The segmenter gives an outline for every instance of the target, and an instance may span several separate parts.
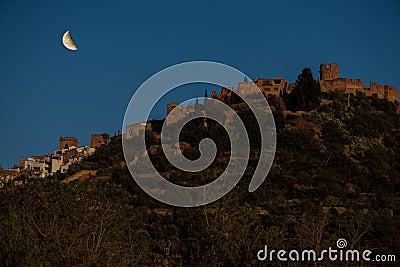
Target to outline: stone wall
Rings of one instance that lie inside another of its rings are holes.
[[[397,88],[389,85],[381,85],[374,82],[370,82],[368,89],[362,80],[358,79],[340,78],[339,75],[339,69],[338,64],[332,64],[320,64],[320,81],[321,91],[325,92],[334,91],[339,92],[345,94],[355,94],[360,91],[368,96],[375,96],[379,98],[384,99],[391,101],[398,101],[398,92]]]
[[[260,89],[264,94],[271,94],[279,96],[281,92],[285,90],[289,91],[289,82],[280,76],[279,78],[259,78],[254,81],[254,82]]]
[[[110,136],[107,134],[91,134],[91,146],[89,147],[95,148],[99,147],[110,142]]]
[[[339,73],[340,73],[338,64],[334,63],[329,63],[331,64],[321,64],[320,67],[320,80],[325,80],[325,81],[329,80],[333,80],[339,78]]]
[[[366,88],[363,81],[358,79],[338,78],[337,79],[331,80],[320,80],[321,91],[326,92],[332,91],[336,91],[344,94],[346,93],[350,93],[355,94],[359,91],[363,92],[362,91],[366,89]]]
[[[385,85],[384,88],[385,92],[384,94],[386,99],[390,101],[398,101],[398,89],[396,87],[388,85]]]
[[[384,86],[374,82],[370,82],[370,84],[369,93],[367,95],[371,96],[375,96],[379,98],[384,98],[385,96],[384,91]]]
[[[75,137],[70,137],[66,136],[68,137],[60,137],[59,143],[60,143],[59,149],[61,150],[64,149],[68,149],[73,146],[76,147],[78,147],[78,139]]]
[[[344,94],[357,94],[358,91],[365,94],[368,96],[374,96],[391,101],[398,101],[398,90],[396,87],[388,85],[381,85],[371,81],[368,89],[362,80],[358,79],[343,78],[339,77],[340,70],[339,69],[339,65],[335,63],[330,64],[320,64],[320,78],[319,82],[321,87],[321,92],[326,92],[335,91]],[[277,78],[259,78],[253,81],[265,95],[270,94],[279,96],[281,92],[285,91],[289,94],[294,88],[296,83],[290,83],[282,77]],[[227,98],[231,97],[232,93],[228,88],[222,88],[220,94],[214,91],[212,93],[212,98],[221,100],[222,101]],[[246,91],[246,88],[251,88],[251,86],[247,86],[247,82],[239,82],[237,88],[232,88],[233,91],[237,90]]]

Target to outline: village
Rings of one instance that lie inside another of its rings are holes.
[[[22,174],[26,174],[30,177],[37,178],[43,178],[52,176],[58,173],[66,173],[69,167],[74,163],[78,162],[94,153],[98,147],[99,147],[110,142],[110,136],[107,134],[91,134],[91,142],[90,146],[79,146],[78,138],[66,136],[59,139],[59,148],[51,154],[34,156],[31,156],[25,159],[22,155],[20,159],[19,165],[15,165],[7,170],[0,168],[0,187],[7,183],[14,182],[14,184],[22,184],[23,180],[16,179],[22,176]]]

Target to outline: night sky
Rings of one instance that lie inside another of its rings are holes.
[[[192,60],[211,60],[231,65],[253,78],[262,77],[284,77],[292,83],[303,67],[310,66],[318,79],[319,63],[339,63],[342,77],[362,79],[368,87],[370,80],[383,84],[389,84],[400,88],[400,30],[400,4],[396,1],[242,1],[179,1],[144,1],[140,4],[133,1],[0,1],[0,116],[1,121],[0,144],[0,164],[7,168],[18,162],[20,155],[28,156],[52,153],[58,146],[59,136],[78,136],[81,145],[90,145],[90,133],[114,133],[121,128],[126,107],[131,97],[140,84],[157,72],[168,66]],[[191,96],[204,95],[203,88],[192,91],[189,86],[186,91],[180,91],[165,98],[154,112],[154,116],[161,118],[165,116],[165,103]],[[70,31],[78,47],[78,51],[69,51],[62,45],[61,38],[66,29]]]

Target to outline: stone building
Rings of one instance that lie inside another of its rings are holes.
[[[33,156],[29,157],[24,161],[24,165],[23,170],[30,172],[33,176],[43,178],[47,176],[52,175],[58,172],[65,173],[68,169],[71,164],[81,161],[84,158],[94,153],[96,149],[87,146],[79,147],[72,146],[67,149],[56,150],[53,154],[38,156]]]
[[[51,159],[50,155],[44,155],[40,156],[34,156],[28,157],[28,159],[24,161],[25,167],[24,165],[24,170],[30,171],[34,176],[42,178],[46,177],[50,172],[51,174]]]
[[[105,144],[108,144],[111,140],[109,135],[107,134],[91,134],[91,143],[90,147],[95,148],[97,148]]]
[[[255,84],[258,88],[265,96],[270,94],[278,96],[284,91],[288,92],[292,91],[289,82],[282,77],[277,78],[258,78],[252,82],[247,81],[239,82],[237,88],[229,88],[222,87],[219,95],[216,91],[212,91],[212,98],[217,99],[222,101],[228,99],[232,96],[232,92],[238,91],[244,94],[252,94],[256,88],[254,85]]]
[[[86,157],[93,154],[95,152],[95,148],[86,146],[78,147],[78,139],[75,137],[60,137],[59,144],[59,149],[52,154],[37,156],[32,156],[25,159],[22,155],[20,158],[20,163],[18,172],[27,172],[36,177],[44,178],[44,177],[52,175],[58,172],[63,173],[67,171],[70,165],[81,160]]]
[[[4,170],[0,165],[0,188],[4,187],[4,183],[5,184],[13,180],[21,175],[21,173],[13,170]]]
[[[339,73],[340,73],[338,64],[334,63],[330,63],[332,64],[321,64],[320,67],[320,80],[328,81],[329,80],[334,80],[339,78]]]
[[[60,137],[59,143],[60,143],[59,149],[61,150],[64,149],[68,149],[72,147],[78,147],[78,139],[75,137],[71,137],[65,136],[67,137]]]
[[[384,98],[389,100],[392,101],[398,101],[398,89],[396,87],[389,85],[385,85],[384,88]]]
[[[195,111],[194,107],[193,106],[189,106],[185,107],[174,102],[170,102],[172,103],[167,104],[167,116],[168,118],[165,123],[168,125],[168,124],[175,123],[180,120],[187,116],[189,114]],[[177,112],[175,112],[174,111],[173,116],[168,116],[175,108]]]
[[[172,102],[168,104],[167,105],[167,117],[171,111],[179,105],[178,103]]]
[[[328,64],[320,64],[320,78],[319,82],[321,87],[321,91],[325,92],[334,91],[346,94],[355,94],[358,92],[364,93],[368,96],[374,96],[391,101],[398,101],[398,91],[396,87],[388,85],[381,85],[374,82],[370,82],[369,87],[366,87],[363,81],[359,79],[341,78],[340,75],[339,65],[335,63]],[[285,91],[289,94],[294,88],[296,83],[290,83],[282,77],[276,78],[257,78],[254,82],[260,90],[262,92],[266,95],[270,94],[278,96]],[[251,94],[254,87],[250,86],[251,82],[244,81],[238,83],[238,87],[229,89],[227,88],[221,88],[220,95],[215,91],[212,92],[212,98],[217,99],[222,101],[228,99],[232,96],[232,91],[238,90],[242,93],[247,93]]]
[[[333,63],[329,64],[320,64],[320,81],[321,91],[325,92],[334,91],[339,92],[345,94],[355,94],[359,92],[363,93],[368,96],[375,96],[379,98],[384,99],[391,101],[398,101],[398,92],[397,88],[389,85],[381,85],[374,82],[370,82],[368,89],[362,80],[358,79],[341,78],[339,75],[340,72],[338,64]]]
[[[221,91],[219,95],[216,91],[212,91],[211,97],[214,99],[217,99],[223,101],[224,99],[232,97],[232,90],[234,89],[225,88],[227,87],[223,87],[222,86]]]
[[[279,78],[259,78],[255,80],[254,81],[254,82],[264,94],[271,94],[279,96],[281,92],[286,91],[284,90],[289,91],[289,82],[280,76]]]
[[[146,122],[141,122],[133,124],[127,125],[126,128],[126,138],[129,139],[139,135],[140,134],[144,134],[145,130],[150,131],[152,130],[152,122],[151,120]]]
[[[21,155],[20,158],[20,162],[19,167],[22,168],[25,166],[25,161],[24,156]]]

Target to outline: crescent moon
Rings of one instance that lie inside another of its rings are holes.
[[[66,48],[74,51],[78,49],[73,40],[71,35],[69,31],[66,31],[63,36],[62,40],[63,44]]]

